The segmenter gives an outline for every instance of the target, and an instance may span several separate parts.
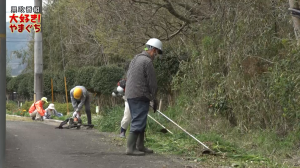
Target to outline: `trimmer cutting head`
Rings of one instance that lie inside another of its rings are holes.
[[[203,155],[216,155],[216,153],[210,149],[204,149],[202,152]]]
[[[163,129],[160,130],[160,132],[164,133],[168,133],[168,131],[167,130],[163,128]]]

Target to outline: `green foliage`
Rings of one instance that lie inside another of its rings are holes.
[[[299,95],[300,90],[297,86],[300,81],[299,77],[300,69],[298,65],[299,62],[298,59],[300,55],[300,50],[289,55],[289,59],[282,59],[271,68],[269,70],[269,74],[265,76],[268,82],[265,84],[269,89],[267,90],[268,98],[273,107],[277,107],[279,111],[275,114],[271,114],[274,115],[269,117],[275,120],[272,121],[287,123],[291,127],[295,127],[295,126],[300,118],[300,114],[299,112],[300,108],[300,104],[298,100],[300,98]]]
[[[6,86],[7,86],[9,82],[12,78],[11,76],[6,76]]]
[[[13,112],[8,110],[6,110],[6,114],[11,115],[13,114]]]
[[[10,92],[12,92],[17,91],[19,82],[16,77],[14,77],[8,82],[7,86],[7,90]]]
[[[93,86],[92,88],[91,83],[93,76],[93,75],[98,68],[90,66],[86,66],[79,68],[79,69],[75,80],[77,84],[78,85],[83,86],[87,89],[89,90],[93,90]]]
[[[64,78],[64,74],[62,73],[54,73],[53,82],[53,84],[54,92],[57,93],[65,94],[65,87]]]
[[[68,114],[67,113],[67,109],[69,109],[69,113],[73,113],[74,111],[74,110],[71,103],[68,104],[68,105],[65,103],[60,103],[54,102],[55,108],[56,110],[64,115]],[[91,112],[92,114],[96,114],[95,109],[95,105],[91,104],[90,106]],[[81,111],[82,114],[85,114],[85,105]]]
[[[154,67],[156,71],[156,74],[159,92],[169,94],[171,93],[171,84],[174,76],[178,71],[180,62],[179,61],[174,52],[173,52],[169,49],[165,49],[164,52],[162,59],[156,59],[154,62]]]
[[[124,73],[124,70],[121,68],[114,66],[103,66],[96,70],[94,74],[91,82],[91,86],[93,87],[95,92],[105,95],[110,95],[112,90],[113,90],[117,83],[122,77]]]
[[[31,106],[33,103],[33,101],[25,101],[22,105],[22,109],[24,109],[28,111]],[[45,105],[44,104],[44,106],[45,106]]]
[[[18,109],[14,114],[14,115],[23,116],[29,116],[29,113],[25,110]]]
[[[19,83],[17,92],[19,96],[23,96],[25,98],[30,98],[31,95],[29,91],[31,91],[27,88],[31,87],[29,85],[29,80],[31,80],[33,76],[32,74],[25,74],[24,78],[19,81]],[[32,86],[31,86],[32,88],[34,87]]]
[[[80,84],[78,83],[76,83],[76,76],[78,75],[78,71],[75,69],[66,69],[65,73],[67,85],[68,94],[69,93],[71,89]]]
[[[213,45],[213,39],[211,37],[207,36],[205,36],[202,40],[202,44],[204,48],[206,51],[207,52],[209,52],[211,48]]]
[[[55,116],[51,116],[51,119],[59,120],[63,121],[70,117],[70,115],[66,115],[59,117]]]
[[[9,101],[6,105],[6,110],[11,111],[12,111],[18,108],[18,104],[17,103],[13,101]]]
[[[91,114],[97,114],[96,111],[96,105],[92,103],[90,105]],[[85,112],[85,105],[82,110],[83,115]]]
[[[16,77],[11,77],[13,78],[8,77],[7,79],[10,79],[7,84],[7,86],[6,88],[8,92],[17,92],[19,96],[20,96],[24,98],[29,98],[33,97],[34,79],[34,78],[33,74],[29,73],[25,73],[27,74],[22,74]]]
[[[22,116],[26,117],[30,117],[30,115],[28,111],[24,112],[24,115]]]
[[[7,86],[7,90],[10,92],[18,92],[19,85],[23,84],[21,82],[23,78],[27,77],[27,74],[21,74],[16,77],[14,77],[8,82]]]
[[[78,85],[76,82],[77,71],[74,69],[66,69],[65,71],[65,77],[64,74],[64,73],[60,72],[49,73],[47,80],[47,83],[45,83],[48,87],[48,94],[50,93],[51,96],[51,77],[53,81],[53,85],[54,93],[58,93],[65,94],[65,81],[64,76],[65,78],[66,76],[67,92],[69,93],[71,89],[77,85]]]
[[[269,135],[255,137],[259,146],[270,145],[262,147],[268,155],[272,155],[273,148],[296,148],[294,143],[297,139],[292,140],[292,135],[299,137],[297,131],[291,132],[299,129],[300,110],[299,95],[299,63],[300,52],[296,43],[293,27],[285,16],[289,16],[286,2],[282,1],[271,2],[258,0],[244,0],[243,5],[230,1],[210,1],[210,3],[199,3],[192,1],[155,1],[155,3],[146,3],[123,1],[115,3],[107,3],[100,1],[87,1],[73,0],[72,3],[65,1],[59,1],[46,6],[44,19],[46,20],[43,31],[43,37],[44,69],[50,71],[55,71],[54,80],[55,93],[65,94],[64,76],[62,72],[66,68],[66,73],[68,92],[76,85],[83,85],[101,94],[109,94],[123,74],[121,68],[105,66],[115,64],[120,65],[128,58],[141,51],[146,40],[150,37],[158,37],[165,40],[163,42],[165,54],[163,60],[154,60],[160,93],[169,94],[180,92],[175,99],[176,105],[166,111],[167,115],[189,129],[193,133],[202,140],[202,136],[209,132],[216,150],[229,152],[239,148],[220,141],[229,135],[221,131],[219,137],[212,134],[213,130],[222,130],[230,127],[227,123],[234,123],[239,132],[234,134],[240,138],[256,130],[270,130],[274,132]],[[198,154],[193,151],[198,149],[182,135],[177,135],[156,147],[164,151],[172,151],[184,154],[186,151],[190,156]],[[122,113],[117,113],[118,109],[110,109],[112,113],[107,113],[101,127],[104,130],[114,130],[118,128]],[[22,94],[31,94],[20,87],[21,79],[12,78],[7,84],[7,91],[13,92],[20,88]],[[231,153],[232,157],[239,159],[249,158],[257,159],[256,154],[245,153]],[[148,128],[159,129],[157,125],[149,121]],[[32,63],[32,54],[28,54],[29,58],[27,63]],[[28,87],[33,86],[33,80],[28,80]],[[90,74],[94,66],[96,70],[93,75],[81,75]],[[74,18],[74,12],[83,17]],[[58,108],[66,109],[65,105],[58,105]],[[157,138],[152,140],[154,144],[161,139]],[[165,120],[158,118],[160,122],[169,123]],[[249,150],[257,149],[254,144]],[[90,20],[90,15],[98,15]],[[137,15],[136,11],[145,11]],[[68,27],[75,27],[71,32]],[[45,92],[50,92],[47,85]],[[57,38],[57,34],[61,34],[61,38]],[[266,141],[274,142],[274,146]],[[117,13],[123,13],[122,18]],[[192,150],[187,151],[182,146]],[[58,20],[56,16],[63,16]],[[272,139],[276,140],[279,144],[275,143]],[[158,11],[157,6],[162,7]],[[68,67],[76,67],[75,70]],[[80,27],[86,31],[76,28]],[[66,24],[59,25],[62,22]]]
[[[78,74],[76,69],[67,69],[66,68],[65,73],[59,72],[48,72],[48,74],[46,74],[46,79],[43,83],[47,86],[45,91],[45,88],[43,93],[51,96],[51,77],[53,81],[53,87],[54,93],[66,94],[65,93],[65,81],[64,77],[66,77],[67,91],[69,95],[70,90],[77,85],[78,85],[76,82],[76,78]]]
[[[44,72],[43,75],[43,96],[46,97],[50,98],[52,95],[51,82],[51,78],[53,81],[54,75],[54,73],[50,72]]]
[[[34,92],[34,74],[30,73],[29,73],[28,77],[26,78],[28,78],[27,83],[27,87],[28,93],[30,98],[33,98]]]
[[[65,103],[59,103],[55,102],[53,103],[55,106],[55,108],[58,112],[63,114],[64,116],[67,115],[68,110],[69,108],[69,113],[73,113],[73,111],[74,111],[72,106],[70,102],[68,105]],[[43,107],[47,108],[48,107],[48,103],[46,106]]]
[[[104,110],[104,114],[102,118],[94,121],[93,122],[96,126],[97,124],[97,129],[104,132],[114,132],[120,129],[120,123],[122,119],[123,115],[124,107],[122,106],[116,106],[109,108],[105,108]]]

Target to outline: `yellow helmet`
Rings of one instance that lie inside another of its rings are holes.
[[[82,90],[78,87],[77,86],[74,90],[73,95],[75,99],[80,99],[82,95]]]
[[[47,98],[45,97],[43,97],[40,99],[46,103],[48,103]]]

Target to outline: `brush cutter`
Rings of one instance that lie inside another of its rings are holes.
[[[214,154],[216,153],[207,146],[192,135],[176,123],[164,114],[158,110],[156,110],[159,114],[163,115],[163,116],[174,124],[183,131],[199,143],[204,147],[206,148],[203,152],[202,150],[202,154]]]
[[[86,129],[91,129],[95,126],[92,124],[82,124],[82,121],[79,115],[78,117],[75,116],[71,116],[73,117],[68,118],[62,122],[60,124],[58,127],[54,127],[57,129],[68,129],[75,128],[80,129],[82,125],[83,126],[88,128]],[[64,127],[63,126],[65,125],[68,124],[68,126]]]
[[[80,123],[78,123],[78,119],[76,118],[74,123],[74,119],[71,117],[72,118],[67,118],[65,121],[61,122],[59,126],[54,128],[59,129],[68,129],[75,128],[80,129],[81,125],[81,121]],[[67,124],[69,123],[70,124],[66,127],[62,127]]]
[[[161,132],[165,133],[170,132],[168,133],[174,134],[169,130],[156,120],[148,114],[148,118],[149,117],[158,124],[162,127],[164,128],[160,130]]]

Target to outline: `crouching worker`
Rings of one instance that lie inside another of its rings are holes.
[[[131,115],[131,120],[130,133],[127,140],[127,146],[126,155],[143,155],[146,153],[153,153],[153,150],[148,149],[144,145],[144,133],[146,128],[147,116],[149,109],[150,101],[153,101],[153,109],[155,113],[157,106],[156,96],[157,88],[157,82],[155,72],[153,65],[153,61],[155,57],[162,53],[162,42],[155,38],[151,38],[146,44],[145,51],[135,56],[131,62],[127,74],[126,88],[125,95],[128,102]]]
[[[45,114],[45,109],[44,111],[43,106],[45,103],[49,103],[47,102],[47,98],[46,97],[42,97],[41,100],[37,101],[38,102],[33,103],[29,109],[29,113],[31,118],[32,116],[32,120],[41,120],[42,122],[43,118],[44,114]]]
[[[57,112],[54,106],[55,105],[51,103],[51,105],[50,103],[47,109],[45,109],[45,112],[44,119],[52,119],[50,118],[54,116],[61,117],[62,115],[62,114]]]
[[[88,92],[86,88],[82,86],[77,86],[72,89],[71,88],[70,94],[72,105],[74,109],[73,118],[76,116],[80,117],[81,116],[80,111],[82,109],[83,105],[85,105],[85,109],[87,117],[88,122],[88,126],[91,128],[93,127],[91,119],[90,101],[90,98]]]

